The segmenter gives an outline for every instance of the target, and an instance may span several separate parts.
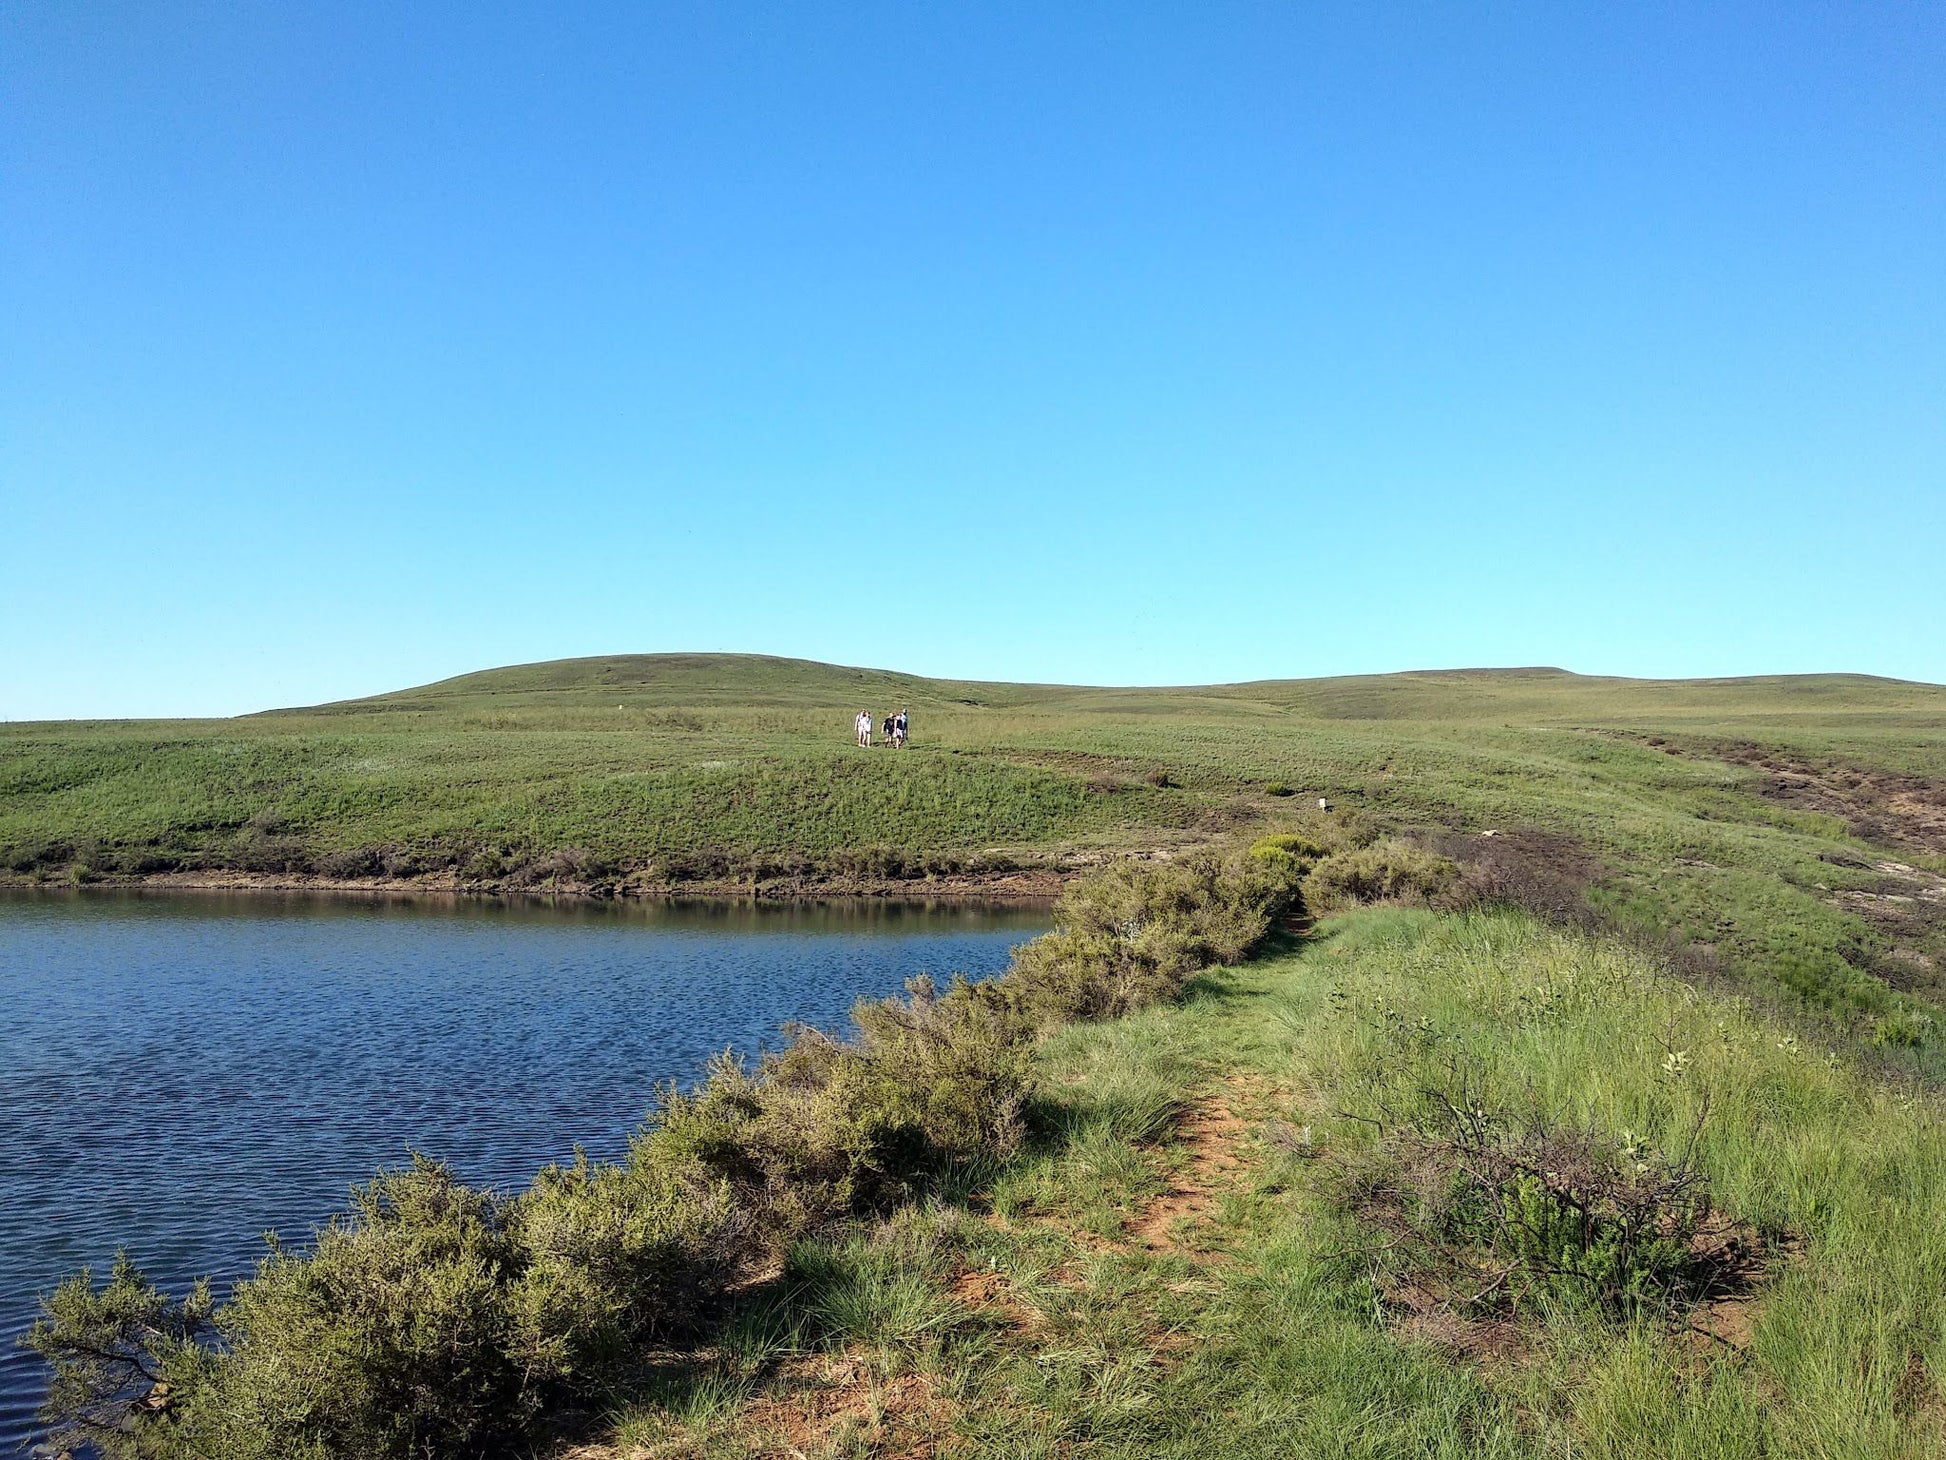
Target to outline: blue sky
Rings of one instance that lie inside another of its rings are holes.
[[[0,663],[0,718],[232,712],[379,691],[500,663],[629,650],[744,649],[971,677],[1138,684],[1534,662],[1636,676],[1851,670],[1946,682],[1946,11],[1937,6],[665,5],[46,5],[0,7],[0,574],[10,611]]]

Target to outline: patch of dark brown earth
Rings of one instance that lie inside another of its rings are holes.
[[[1723,761],[1764,771],[1765,775],[1754,789],[1765,798],[1798,809],[1843,819],[1853,835],[1871,843],[1936,854],[1946,853],[1946,783],[1830,757],[1812,757],[1741,741],[1717,749]]]
[[[1469,833],[1446,831],[1428,833],[1419,838],[1428,849],[1454,860],[1460,867],[1460,879],[1448,897],[1458,906],[1512,905],[1550,922],[1579,926],[1589,924],[1592,917],[1586,894],[1602,873],[1601,863],[1575,837],[1541,828],[1516,826]]]

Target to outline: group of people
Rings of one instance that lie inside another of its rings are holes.
[[[883,722],[883,735],[886,742],[897,748],[905,748],[909,723],[907,710],[903,708],[894,715],[888,715]],[[873,744],[875,718],[873,712],[862,709],[855,718],[855,726],[859,747],[870,748]]]

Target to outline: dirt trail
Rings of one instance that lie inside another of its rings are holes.
[[[1150,1251],[1181,1250],[1214,1213],[1223,1192],[1236,1183],[1245,1166],[1238,1150],[1249,1128],[1236,1112],[1236,1106],[1255,1092],[1255,1084],[1242,1076],[1234,1076],[1226,1083],[1225,1092],[1200,1100],[1177,1125],[1177,1144],[1188,1156],[1166,1191],[1151,1200],[1128,1226],[1134,1243]]]
[[[926,1375],[909,1373],[886,1378],[860,1353],[790,1358],[766,1377],[762,1392],[720,1423],[718,1434],[735,1434],[753,1456],[798,1460],[862,1451],[885,1460],[930,1460],[947,1452],[953,1407]],[[1121,1242],[1095,1242],[1076,1232],[1067,1234],[1101,1252],[1177,1252],[1199,1262],[1220,1262],[1223,1256],[1198,1240],[1214,1216],[1223,1194],[1237,1185],[1248,1168],[1240,1149],[1250,1126],[1236,1111],[1259,1092],[1259,1082],[1235,1075],[1224,1086],[1196,1101],[1177,1123],[1168,1153],[1169,1185],[1129,1216]],[[1031,1332],[1046,1322],[1041,1313],[1021,1298],[1003,1273],[974,1268],[959,1275],[948,1290],[970,1312],[981,1314],[1017,1333]],[[684,1449],[629,1447],[602,1442],[560,1452],[555,1460],[640,1460],[687,1455]],[[1174,1346],[1164,1338],[1157,1349]]]

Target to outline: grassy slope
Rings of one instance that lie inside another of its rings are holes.
[[[785,661],[686,658],[528,666],[366,701],[216,723],[0,726],[0,861],[25,878],[165,866],[301,866],[383,850],[398,867],[503,879],[573,848],[584,881],[636,873],[828,873],[861,844],[938,868],[962,855],[1058,860],[1301,820],[1320,793],[1382,827],[1551,830],[1593,854],[1598,909],[1733,979],[1678,982],[1653,957],[1507,917],[1363,913],[1303,948],[1208,978],[1185,1007],[1062,1034],[1044,1050],[1048,1138],[989,1188],[799,1252],[786,1282],[751,1297],[715,1357],[658,1375],[595,1454],[897,1453],[931,1444],[995,1455],[1914,1456],[1945,1454],[1946,1256],[1935,1217],[1946,1191],[1935,1081],[1946,1069],[1942,1008],[1946,690],[1850,677],[1645,685],[1523,670],[1143,691],[945,683]],[[1786,1254],[1754,1300],[1703,1316],[1728,1342],[1543,1309],[1470,1360],[1418,1333],[1355,1252],[1369,1241],[1289,1134],[1311,1126],[1311,1148],[1354,1158],[1368,1136],[1355,1114],[1403,1101],[1460,1051],[1502,1092],[1530,1089],[1556,1113],[1669,1142],[1707,1089],[1713,1105],[1700,1155],[1724,1207]],[[851,712],[911,705],[919,744],[903,755],[848,746]],[[1821,1027],[1864,1062],[1788,1031],[1806,1010],[1833,1016]]]
[[[1916,1457],[1946,1454],[1946,1237],[1935,1218],[1946,1191],[1946,1145],[1937,1104],[1825,1058],[1732,997],[1694,990],[1640,955],[1508,915],[1462,918],[1379,910],[1343,920],[1304,948],[1206,977],[1185,1006],[1067,1032],[1043,1050],[1049,1136],[986,1194],[937,1202],[868,1234],[801,1248],[776,1290],[749,1303],[715,1354],[655,1376],[649,1396],[622,1405],[609,1441],[577,1453],[589,1459],[756,1455],[1611,1457]],[[1330,1172],[1373,1140],[1359,1116],[1404,1106],[1457,1055],[1477,1066],[1493,1099],[1536,1098],[1552,1113],[1673,1146],[1708,1100],[1699,1155],[1721,1209],[1768,1237],[1772,1267],[1751,1293],[1669,1322],[1619,1323],[1572,1305],[1537,1305],[1489,1332],[1419,1326],[1361,1254],[1377,1241],[1335,1202]]]
[[[1574,837],[1600,861],[1602,907],[1885,1040],[1936,1044],[1927,1020],[1946,993],[1946,819],[1946,689],[1849,675],[1666,683],[1585,678],[1553,670],[1466,671],[1170,689],[1116,689],[969,683],[745,656],[641,656],[512,667],[366,700],[225,721],[0,725],[0,877],[60,880],[240,868],[271,876],[432,877],[469,885],[778,886],[935,876],[1197,840],[1245,825],[1291,821],[1319,794],[1384,826],[1551,829]],[[1752,742],[1794,767],[1879,768],[1937,818],[1894,817],[1861,840],[1856,805],[1776,797],[1773,771],[1721,757]],[[915,747],[865,753],[848,744],[852,713],[912,709]],[[1916,871],[1891,875],[1879,866],[1895,854]]]

